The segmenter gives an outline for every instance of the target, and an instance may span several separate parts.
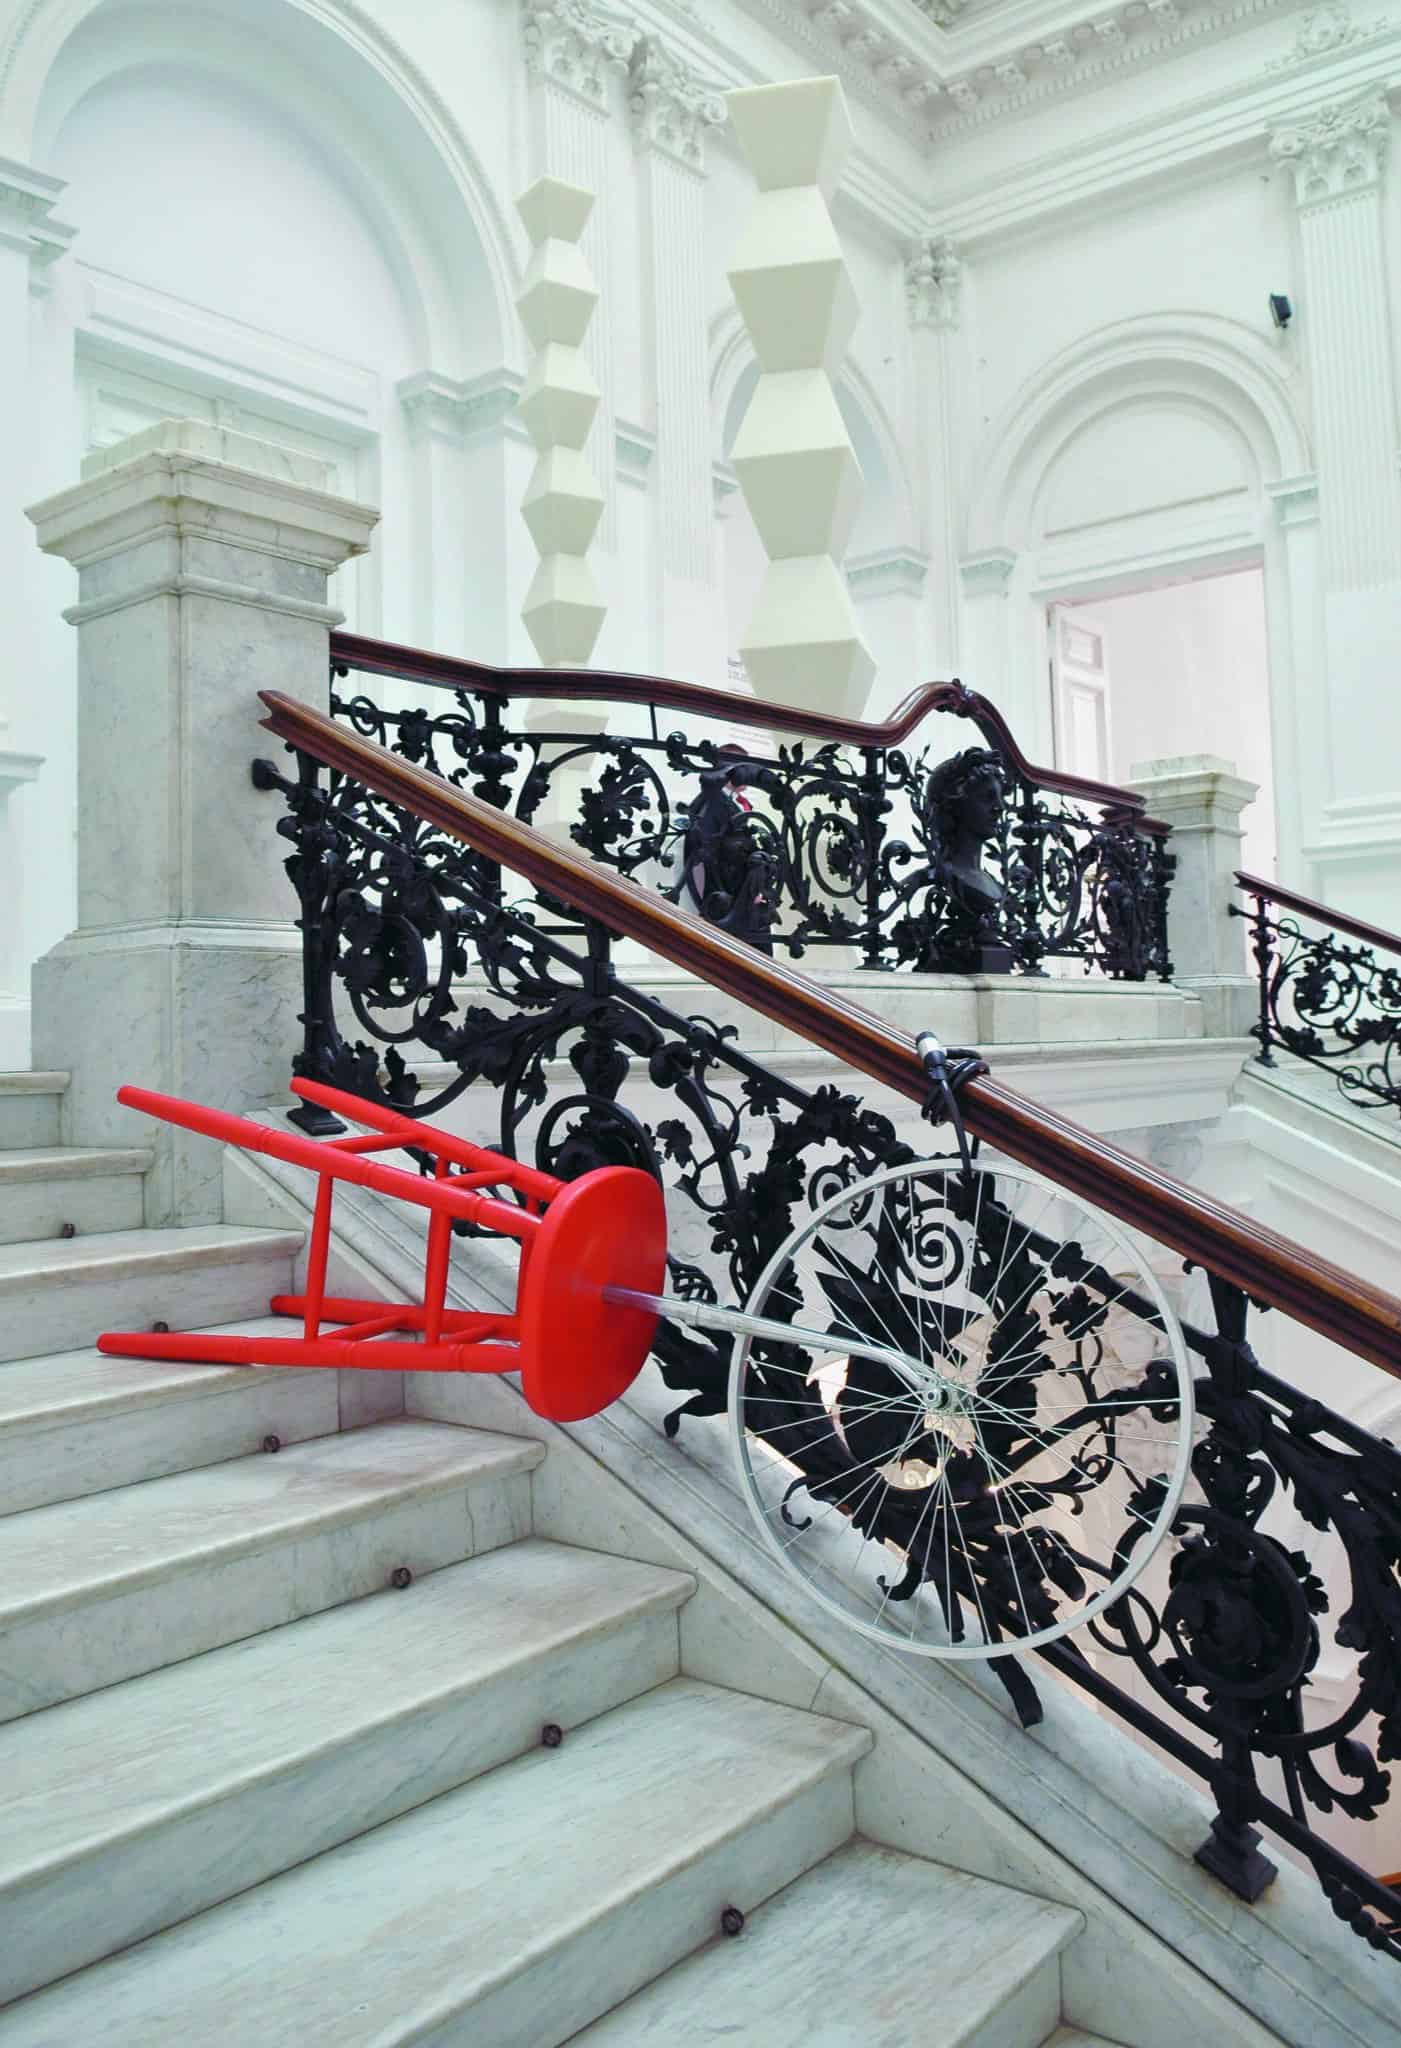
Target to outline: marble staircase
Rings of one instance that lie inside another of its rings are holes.
[[[292,1278],[302,1235],[285,1226],[142,1230],[130,1202],[139,1154],[76,1154],[57,1141],[63,1076],[0,1076],[0,1190],[10,1190],[0,1270],[0,2048],[142,2048],[472,2043],[474,2048],[735,2040],[770,2048],[1092,2048],[1097,2038],[1062,2026],[1062,1960],[1085,1926],[1081,1911],[856,1836],[854,1786],[873,1737],[858,1723],[737,1691],[687,1671],[682,1626],[693,1575],[535,1534],[535,1496],[547,1446],[532,1437],[353,1407],[334,1374],[104,1360],[91,1346],[101,1328],[152,1322],[263,1330],[268,1296]],[[728,1906],[747,1918],[738,1940],[719,1932]],[[64,1188],[83,1188],[89,1207],[63,1207]]]

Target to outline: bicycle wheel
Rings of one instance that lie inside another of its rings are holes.
[[[924,1655],[965,1660],[1043,1646],[1093,1618],[1125,1593],[1168,1534],[1188,1477],[1193,1425],[1192,1385],[1180,1325],[1146,1260],[1114,1222],[1025,1168],[979,1162],[966,1181],[957,1165],[897,1165],[838,1193],[789,1235],[758,1280],[745,1310],[887,1349],[887,1359],[854,1358],[761,1337],[737,1336],[731,1369],[730,1416],[742,1488],[763,1541],[785,1569],[826,1607],[869,1636]]]

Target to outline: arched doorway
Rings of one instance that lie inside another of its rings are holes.
[[[133,7],[110,0],[41,0],[4,54],[0,128],[14,152],[66,181],[60,212],[78,233],[38,309],[31,339],[33,437],[22,494],[27,503],[74,482],[82,456],[169,414],[197,417],[314,455],[329,466],[331,489],[383,508],[374,552],[339,575],[333,597],[357,629],[424,643],[447,616],[466,615],[473,573],[465,542],[447,577],[427,544],[445,475],[437,452],[427,450],[405,393],[426,383],[450,393],[503,363],[514,259],[498,206],[431,92],[372,25],[334,0],[193,0]],[[27,743],[45,755],[42,805],[31,806],[29,951],[46,951],[72,924],[75,749],[72,635],[59,616],[73,596],[68,566],[36,559],[30,585],[31,701],[23,708]],[[502,605],[501,578],[484,561],[480,582],[494,612]],[[461,455],[451,483],[460,502],[471,480]],[[479,524],[500,531],[499,504]]]
[[[1224,320],[1185,317],[1124,323],[1065,350],[1030,381],[993,429],[972,474],[977,478],[967,518],[964,587],[965,678],[996,697],[1034,757],[1124,780],[1135,762],[1185,754],[1223,755],[1262,786],[1250,832],[1252,858],[1294,860],[1301,837],[1293,804],[1302,714],[1293,674],[1308,657],[1307,576],[1300,573],[1298,535],[1281,523],[1281,503],[1294,506],[1311,458],[1284,379],[1261,339]]]

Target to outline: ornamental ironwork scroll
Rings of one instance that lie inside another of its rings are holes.
[[[444,690],[445,708],[388,709],[367,694],[347,694],[340,665],[333,672],[331,710],[359,733],[530,823],[548,812],[583,850],[622,874],[642,879],[757,946],[797,960],[812,949],[847,948],[865,969],[1042,973],[1047,960],[1079,961],[1087,971],[1127,980],[1171,979],[1166,933],[1168,892],[1175,863],[1162,834],[1128,806],[1079,804],[1036,783],[995,748],[905,750],[793,741],[768,754],[691,731],[660,732],[653,709],[649,732],[580,732],[562,703],[550,727],[513,721],[514,704],[503,691]],[[954,715],[973,717],[977,700],[963,691]]]
[[[1252,912],[1233,905],[1233,914],[1248,918],[1259,991],[1259,1014],[1251,1032],[1260,1045],[1259,1063],[1273,1067],[1277,1048],[1332,1074],[1343,1097],[1360,1107],[1401,1109],[1401,953],[1389,955],[1337,928],[1306,932],[1298,918],[1257,893]]]
[[[351,781],[300,756],[291,776],[258,761],[253,780],[285,800],[286,869],[299,898],[305,977],[305,1034],[295,1071],[433,1118],[470,1088],[489,1092],[492,1143],[563,1179],[614,1162],[650,1171],[668,1190],[671,1290],[689,1298],[743,1300],[798,1218],[840,1190],[914,1156],[891,1121],[839,1086],[803,1088],[745,1052],[731,1027],[677,1013],[616,969],[609,934],[595,922],[556,930],[550,904],[510,901],[494,865]],[[1401,1959],[1401,1913],[1395,1895],[1330,1844],[1318,1816],[1374,1817],[1388,1795],[1401,1729],[1401,1454],[1261,1368],[1247,1339],[1247,1298],[1211,1276],[1211,1327],[1184,1329],[1200,1367],[1192,1484],[1151,1575],[1097,1618],[1091,1638],[1050,1644],[1036,1654],[1206,1785],[1217,1813],[1198,1860],[1241,1896],[1255,1898],[1275,1873],[1257,1837],[1264,1827],[1311,1864],[1334,1911],[1371,1945]],[[972,1243],[961,1255],[936,1233],[915,1242],[933,1271],[960,1255],[1004,1368],[995,1472],[971,1445],[942,1448],[943,1515],[917,1492],[887,1487],[869,1513],[908,1562],[892,1601],[932,1585],[954,1635],[973,1604],[992,1640],[1022,1635],[1067,1576],[1100,1574],[1138,1536],[1162,1485],[1150,1428],[1163,1389],[1156,1310],[1055,1227],[1054,1206],[1031,1227],[994,1200],[979,1201]],[[890,1341],[916,1280],[874,1254],[884,1219],[873,1203],[831,1260],[846,1319]],[[726,1342],[663,1323],[654,1360],[676,1401],[668,1433],[726,1407]],[[838,1497],[829,1426],[806,1442],[789,1398],[772,1430],[794,1472],[794,1510]],[[1331,1546],[1347,1595],[1340,1609],[1280,1518],[1286,1508]],[[1021,1478],[1046,1430],[1078,1433],[1052,1502],[1042,1480]],[[461,728],[466,770],[490,788],[510,750],[471,724]],[[992,1663],[1025,1725],[1042,1715],[1035,1683],[1023,1663],[1006,1656]],[[1324,1646],[1355,1659],[1342,1706],[1323,1708],[1313,1681]],[[1104,1477],[1143,1446],[1131,1497],[1109,1500]],[[1048,1426],[1036,1398],[1043,1375],[1054,1372],[1062,1421]],[[1121,1518],[1090,1543],[1075,1534],[1106,1515]]]

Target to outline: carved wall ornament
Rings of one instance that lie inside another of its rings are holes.
[[[1345,0],[1324,0],[1324,4],[1311,8],[1298,23],[1291,47],[1285,55],[1271,61],[1265,68],[1272,72],[1290,69],[1373,38],[1391,25],[1384,16],[1362,25],[1355,21]]]
[[[905,270],[906,297],[912,325],[942,328],[956,327],[958,322],[962,267],[955,245],[949,237],[930,237],[916,243],[907,256]]]
[[[698,170],[703,164],[703,139],[706,128],[722,128],[727,118],[723,89],[704,80],[652,35],[641,36],[632,52],[628,75],[629,107],[637,135],[646,144],[664,149]]]
[[[1376,91],[1357,101],[1331,104],[1318,109],[1302,119],[1276,129],[1271,136],[1271,156],[1293,170],[1297,203],[1302,207],[1327,202],[1380,184],[1392,119],[1384,93]]]
[[[634,18],[594,0],[522,0],[522,33],[528,70],[569,87],[597,104],[606,101],[608,73],[626,74],[641,32]]]

